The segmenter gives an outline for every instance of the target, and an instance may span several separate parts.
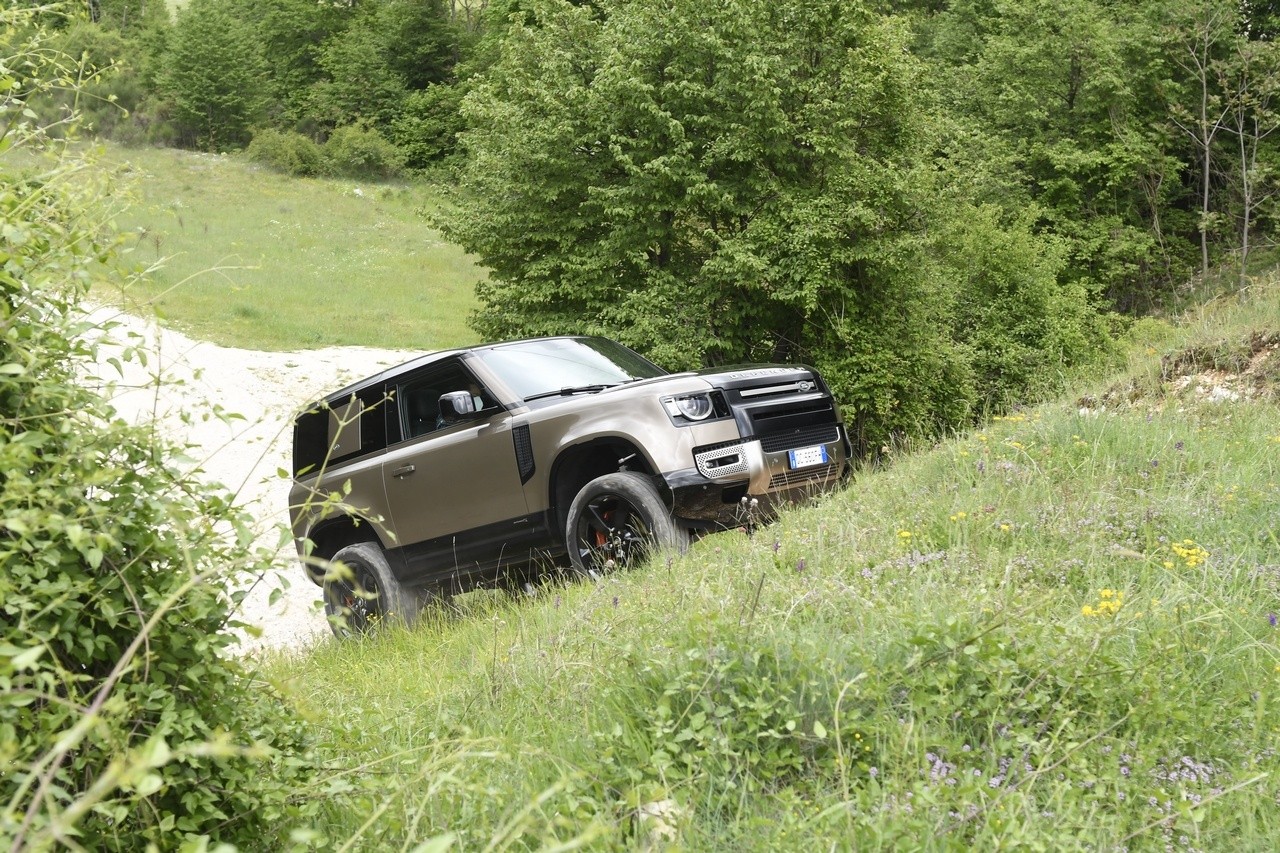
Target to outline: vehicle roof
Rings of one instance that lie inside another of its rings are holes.
[[[407,372],[450,358],[476,352],[541,341],[560,340],[581,340],[604,339],[601,335],[560,335],[558,336],[545,336],[507,341],[490,342],[464,347],[425,353],[359,380],[326,395],[307,407],[310,408],[321,402],[331,403],[348,397],[366,388]]]

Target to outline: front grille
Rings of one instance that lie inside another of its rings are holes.
[[[803,469],[774,475],[770,481],[770,490],[775,490],[791,488],[815,481],[829,479],[835,477],[839,473],[836,465],[827,465]]]
[[[839,441],[839,428],[833,424],[825,424],[761,436],[761,444],[763,451],[771,453],[820,444],[831,444]]]

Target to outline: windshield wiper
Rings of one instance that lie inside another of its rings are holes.
[[[608,383],[604,384],[598,384],[575,386],[567,386],[555,391],[543,392],[525,397],[524,400],[529,401],[557,396],[570,396],[580,393],[594,393],[608,388],[615,387],[618,383]]]

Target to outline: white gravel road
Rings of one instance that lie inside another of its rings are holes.
[[[294,352],[266,352],[229,348],[195,340],[146,320],[100,306],[89,314],[98,327],[109,326],[97,363],[103,380],[114,380],[111,398],[121,416],[132,423],[151,424],[177,442],[189,446],[190,461],[178,460],[198,478],[223,484],[237,494],[237,503],[262,522],[261,542],[276,545],[281,525],[287,524],[288,481],[278,473],[289,467],[291,414],[300,406],[357,379],[412,357],[414,353],[355,347],[340,347]],[[285,585],[277,575],[255,586],[243,603],[242,621],[261,627],[261,637],[241,639],[241,648],[247,652],[266,647],[301,647],[327,634],[328,629],[319,606],[318,588],[308,581],[293,556],[291,544],[280,550],[281,573],[289,583],[275,604],[269,603],[272,591]],[[146,355],[145,367],[139,360],[121,361],[123,376],[108,359],[133,346]],[[239,416],[226,421],[217,411]]]

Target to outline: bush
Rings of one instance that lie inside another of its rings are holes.
[[[405,162],[403,153],[374,130],[356,126],[347,126],[336,129],[325,144],[324,151],[331,173],[348,177],[375,180],[394,178],[402,172]]]
[[[247,154],[251,160],[283,173],[295,176],[315,176],[324,172],[325,156],[320,146],[307,137],[295,132],[284,132],[272,129],[265,129],[256,133],[247,149]]]
[[[110,284],[112,249],[88,169],[64,159],[42,164],[38,177],[18,174],[0,158],[0,422],[0,705],[0,843],[13,849],[42,849],[59,840],[80,848],[133,850],[173,845],[176,838],[215,840],[257,847],[283,822],[307,777],[307,734],[275,695],[228,655],[234,605],[224,591],[243,585],[244,573],[267,570],[268,558],[253,550],[248,522],[224,491],[197,483],[167,463],[174,450],[151,431],[125,424],[82,378],[96,359],[78,303],[93,281]],[[13,95],[56,85],[38,35],[0,65],[0,114],[23,109]],[[47,145],[38,126],[0,122],[0,153]],[[11,26],[23,13],[0,10],[0,26]]]

